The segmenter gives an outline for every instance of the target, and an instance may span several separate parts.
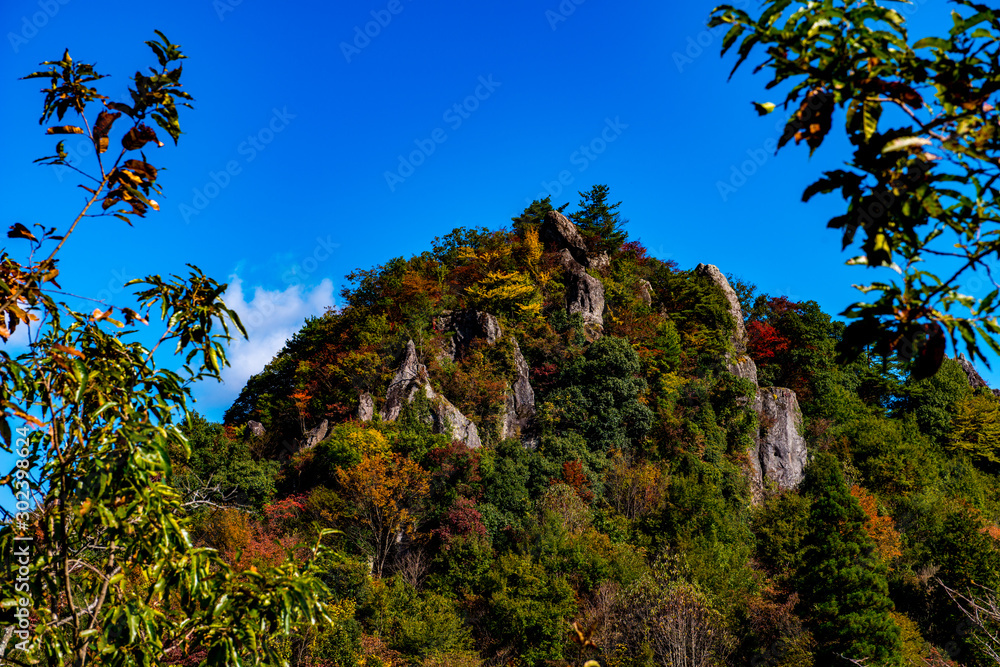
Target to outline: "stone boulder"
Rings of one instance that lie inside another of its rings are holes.
[[[747,353],[747,336],[741,308],[738,297],[725,276],[716,266],[708,264],[699,264],[695,270],[698,275],[708,278],[722,291],[728,303],[728,310],[735,323],[736,328],[731,338],[731,351],[726,357],[727,369],[733,374],[745,379],[750,379],[756,386],[758,382],[756,365]]]
[[[603,314],[605,307],[605,296],[603,282],[582,270],[570,274],[568,279],[566,301],[569,314],[581,313],[588,339],[594,339],[603,335]]]
[[[759,502],[766,488],[772,486],[780,490],[794,488],[802,481],[807,460],[807,450],[805,438],[801,435],[802,417],[795,392],[789,389],[774,387],[758,388],[755,404],[755,409],[760,417],[760,425],[751,459],[753,472],[751,484],[755,501]]]
[[[468,353],[474,340],[481,339],[489,345],[493,344],[503,336],[503,332],[496,317],[489,313],[473,310],[463,310],[459,311],[444,311],[439,317],[435,318],[435,327],[440,331],[449,331],[453,332],[443,351],[444,356],[453,361],[465,357]]]
[[[262,423],[250,419],[247,423],[248,428],[253,436],[259,438],[263,437],[265,434],[265,429]]]
[[[539,229],[539,238],[542,242],[556,250],[566,249],[573,258],[584,267],[588,267],[590,263],[588,256],[586,244],[576,225],[560,212],[553,210],[547,213]]]
[[[391,422],[397,419],[404,405],[413,401],[418,391],[423,391],[430,403],[430,422],[434,433],[449,433],[454,439],[459,440],[471,448],[478,448],[482,445],[477,427],[446,399],[435,392],[430,384],[426,368],[419,360],[413,341],[409,339],[399,368],[388,389],[385,403],[380,413],[383,421]]]
[[[321,442],[327,435],[329,428],[328,420],[324,419],[320,424],[305,433],[302,439],[296,439],[291,442],[285,442],[284,445],[290,456],[305,451],[309,451]]]
[[[528,428],[535,414],[535,398],[533,390],[530,384],[530,369],[520,350],[517,340],[513,340],[516,375],[506,396],[501,423],[501,439],[519,436]]]
[[[638,281],[638,286],[636,290],[636,295],[641,302],[648,306],[652,306],[653,300],[653,291],[651,283],[643,278]]]
[[[359,403],[356,414],[358,421],[367,422],[372,420],[374,416],[374,400],[370,393],[364,392],[359,395]]]

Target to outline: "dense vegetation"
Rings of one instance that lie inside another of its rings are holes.
[[[598,660],[605,664],[847,664],[988,664],[987,652],[941,584],[971,594],[1000,585],[999,401],[988,389],[973,390],[961,365],[949,359],[931,379],[911,380],[900,360],[866,354],[847,364],[835,356],[844,327],[811,303],[757,294],[754,286],[732,277],[743,308],[749,354],[758,364],[760,384],[794,388],[802,407],[810,461],[798,490],[766,490],[762,502],[751,502],[748,459],[760,421],[752,406],[752,383],[728,373],[724,362],[735,326],[720,288],[697,273],[651,257],[639,241],[630,241],[605,187],[584,193],[576,215],[591,253],[610,250],[610,261],[588,271],[602,283],[606,294],[603,336],[566,310],[568,276],[559,254],[538,239],[550,200],[536,201],[505,229],[456,229],[421,254],[350,274],[342,308],[310,320],[262,372],[250,379],[221,426],[197,420],[188,431],[193,454],[179,478],[212,479],[219,503],[200,509],[197,541],[216,548],[237,568],[261,567],[312,553],[295,545],[311,543],[323,528],[339,531],[325,539],[337,557],[323,562],[333,622],[300,633],[288,649],[295,665],[531,663]],[[476,424],[484,446],[474,449],[432,429],[427,398],[420,394],[391,422],[380,419],[378,409],[411,339],[436,391]],[[513,339],[527,361],[537,409],[530,437],[500,439],[502,408],[514,374]],[[505,335],[492,346],[476,340],[454,361],[442,353],[454,333],[440,329],[440,314],[469,309],[495,314]],[[325,419],[332,426],[318,445],[302,448],[303,434]],[[375,397],[375,416],[367,422],[355,416],[363,394]]]

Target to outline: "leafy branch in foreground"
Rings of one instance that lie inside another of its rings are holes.
[[[28,244],[27,260],[21,264],[4,251],[0,257],[0,335],[6,342],[20,324],[29,329],[25,352],[0,351],[0,435],[3,449],[21,459],[1,481],[20,499],[40,498],[33,507],[14,515],[0,533],[4,575],[0,580],[0,605],[28,617],[0,638],[0,658],[11,665],[160,665],[173,663],[215,665],[285,664],[280,640],[295,626],[325,619],[324,589],[313,564],[320,547],[311,550],[304,565],[291,557],[278,566],[237,572],[215,550],[193,546],[188,530],[189,505],[173,481],[171,452],[191,455],[181,426],[192,419],[187,407],[193,381],[220,378],[231,325],[246,335],[237,315],[222,302],[225,288],[191,265],[189,275],[137,279],[139,309],[105,305],[85,314],[58,300],[58,253],[83,219],[111,215],[129,223],[160,207],[151,196],[160,192],[156,170],[142,150],[163,144],[145,121],[151,119],[176,142],[181,134],[175,101],[192,99],[181,87],[180,48],[158,32],[159,40],[147,42],[160,64],[148,75],[134,74],[131,105],[110,101],[90,85],[104,78],[89,64],[74,62],[69,54],[25,78],[48,78],[41,122],[78,116],[78,124],[48,127],[47,134],[84,134],[93,144],[96,169],[93,174],[69,163],[61,141],[53,155],[35,162],[68,167],[86,177],[87,201],[64,230],[14,223],[7,237]],[[148,322],[150,310],[166,323],[157,344],[149,350],[125,327]],[[156,366],[155,351],[169,340],[186,363],[178,372]],[[107,159],[115,124],[124,115],[128,120],[114,161]],[[86,111],[95,103],[103,106],[91,124]]]
[[[843,130],[855,151],[843,169],[830,170],[804,191],[803,201],[817,194],[839,192],[846,202],[846,210],[829,221],[828,227],[841,230],[844,250],[858,242],[863,253],[847,263],[886,270],[887,279],[856,286],[871,299],[851,305],[842,314],[854,321],[845,330],[842,351],[852,357],[871,344],[879,354],[899,353],[917,378],[935,373],[943,358],[947,335],[955,348],[961,338],[970,356],[985,360],[981,342],[1000,355],[998,314],[1000,287],[988,261],[1000,253],[1000,211],[997,206],[1000,155],[997,102],[1000,80],[1000,13],[971,0],[952,0],[964,11],[952,13],[953,27],[945,37],[927,37],[910,45],[903,15],[872,0],[826,0],[806,4],[783,0],[765,0],[759,17],[725,4],[713,10],[710,26],[730,26],[722,44],[723,55],[739,41],[735,72],[759,47],[767,56],[753,71],[767,70],[771,78],[766,87],[787,86],[783,109],[792,110],[778,144],[779,150],[793,139],[815,151],[833,131],[835,111],[843,110]],[[975,274],[985,277],[995,288],[982,299],[960,293],[961,281]],[[775,103],[754,104],[761,115],[775,111]],[[929,259],[944,278],[926,268]],[[864,240],[854,240],[859,230],[864,230]]]

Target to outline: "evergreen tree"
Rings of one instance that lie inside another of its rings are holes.
[[[810,463],[802,490],[813,497],[809,520],[810,531],[804,541],[804,559],[799,588],[803,598],[804,614],[811,622],[814,635],[819,644],[817,664],[848,664],[839,657],[865,661],[870,665],[897,665],[902,663],[902,647],[899,628],[890,616],[894,606],[889,598],[885,564],[879,559],[874,545],[864,528],[866,517],[858,502],[850,493],[837,460],[833,455],[821,453]]]
[[[618,209],[621,203],[608,204],[609,187],[605,185],[595,185],[588,191],[579,193],[581,197],[579,204],[580,210],[569,216],[577,225],[591,249],[600,252],[616,253],[628,237],[623,228],[628,221],[621,218]]]

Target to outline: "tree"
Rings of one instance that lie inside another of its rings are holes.
[[[1000,214],[997,206],[1000,145],[995,138],[1000,77],[1000,13],[972,0],[956,0],[962,11],[953,13],[953,27],[945,37],[926,37],[910,45],[903,16],[873,0],[826,0],[792,5],[791,0],[766,0],[758,17],[726,4],[714,10],[710,26],[731,26],[722,42],[723,55],[740,40],[734,73],[759,46],[767,55],[757,69],[771,74],[767,89],[785,84],[784,110],[793,109],[777,145],[779,150],[793,138],[816,151],[833,130],[835,110],[844,110],[844,133],[855,149],[845,168],[829,171],[804,191],[803,201],[821,193],[839,192],[848,204],[827,226],[842,230],[844,249],[854,245],[858,230],[865,231],[859,255],[847,263],[882,269],[884,279],[859,287],[876,298],[850,305],[842,315],[854,320],[845,331],[843,350],[854,356],[871,343],[880,354],[895,352],[910,362],[917,378],[935,373],[943,358],[946,330],[954,347],[960,335],[971,355],[984,359],[979,341],[1000,354],[997,318],[1000,289],[985,260],[1000,253],[1000,242],[995,233]],[[981,299],[960,293],[960,280],[980,270],[996,288]],[[948,278],[941,279],[922,263],[930,259]],[[759,114],[772,113],[775,103],[754,104]]]
[[[610,204],[607,199],[610,189],[605,185],[595,185],[589,191],[579,193],[581,197],[579,204],[581,209],[569,216],[577,226],[590,248],[597,252],[616,253],[628,237],[624,229],[627,220],[623,220],[617,210],[621,202]]]
[[[901,664],[900,630],[890,616],[893,606],[888,596],[886,568],[866,530],[868,518],[844,481],[838,460],[830,454],[819,453],[809,465],[802,490],[813,497],[809,519],[810,530],[803,540],[804,556],[799,588],[803,598],[805,615],[812,625],[820,654],[826,657],[825,663],[830,664],[834,656],[855,660],[869,660],[878,665]]]
[[[956,412],[952,420],[952,429],[950,434],[948,448],[956,450],[965,451],[980,459],[994,463],[1000,463],[1000,402],[991,394],[975,394],[960,401],[955,406]]]
[[[4,251],[0,260],[0,310],[6,325],[0,334],[5,340],[22,324],[28,331],[26,352],[0,351],[0,434],[3,450],[17,455],[17,464],[3,481],[19,500],[18,512],[0,532],[0,549],[21,557],[4,559],[0,600],[20,621],[3,636],[5,664],[97,665],[128,666],[199,660],[204,664],[274,664],[280,660],[281,640],[293,626],[324,618],[323,585],[310,564],[304,571],[292,558],[274,567],[237,574],[214,549],[193,547],[188,531],[189,517],[172,471],[192,453],[181,428],[195,421],[187,406],[193,381],[220,378],[230,324],[246,335],[235,313],[219,297],[226,289],[193,266],[187,276],[151,276],[130,282],[145,316],[130,308],[102,303],[89,314],[56,301],[59,254],[77,229],[93,217],[112,216],[128,223],[157,209],[158,173],[143,151],[163,144],[146,122],[152,120],[176,142],[181,134],[177,106],[192,98],[181,87],[181,49],[157,31],[158,41],[147,41],[160,66],[134,75],[130,104],[111,102],[91,85],[103,78],[90,64],[74,62],[68,52],[26,78],[48,79],[41,121],[78,117],[80,125],[50,126],[47,135],[83,134],[93,144],[94,172],[69,163],[61,141],[52,156],[36,161],[64,166],[86,176],[87,199],[81,211],[64,228],[13,224],[7,237],[30,246],[23,264]],[[151,310],[166,323],[156,344],[147,350],[126,327],[149,321]],[[156,366],[155,351],[169,341],[186,361],[180,373]],[[124,115],[120,150],[110,152],[113,126]],[[102,105],[95,118],[88,110]]]
[[[381,578],[388,559],[395,549],[400,536],[413,533],[419,501],[429,493],[429,479],[427,473],[407,458],[394,453],[363,454],[360,462],[351,468],[338,470],[337,475],[345,496],[352,504],[356,524],[355,533],[358,544],[371,559],[375,578]]]

